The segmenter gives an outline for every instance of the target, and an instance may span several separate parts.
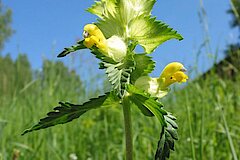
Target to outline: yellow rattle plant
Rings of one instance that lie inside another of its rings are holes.
[[[126,155],[126,160],[133,160],[133,154],[131,108],[135,106],[138,107],[140,112],[146,116],[157,118],[161,127],[160,136],[156,150],[155,160],[164,160],[170,156],[170,150],[174,150],[174,142],[178,139],[176,119],[171,113],[167,112],[161,102],[161,98],[169,92],[169,86],[176,82],[186,82],[188,77],[185,73],[186,70],[182,64],[178,62],[172,62],[165,67],[158,78],[153,78],[148,75],[154,70],[155,64],[150,55],[161,44],[166,41],[172,39],[183,40],[182,36],[163,22],[157,20],[152,16],[151,11],[156,0],[100,0],[87,10],[100,18],[94,23],[86,24],[82,30],[83,34],[83,39],[77,42],[77,44],[64,49],[57,57],[63,57],[72,52],[82,49],[87,49],[99,59],[100,59],[99,68],[104,69],[112,86],[112,90],[96,98],[93,98],[82,104],[74,104],[66,102],[59,102],[59,106],[55,107],[53,111],[49,112],[45,118],[40,119],[39,123],[28,129],[22,133],[25,134],[33,131],[47,128],[55,125],[67,123],[79,117],[90,110],[108,106],[121,106],[123,111],[125,131]],[[135,49],[138,44],[144,49],[144,53],[137,53]]]

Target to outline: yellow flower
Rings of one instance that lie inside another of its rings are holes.
[[[84,26],[84,30],[83,34],[84,40],[84,45],[88,48],[90,48],[95,45],[98,48],[102,51],[105,52],[107,52],[107,48],[106,39],[102,32],[101,31],[96,25],[92,24],[88,24]]]
[[[159,78],[152,78],[148,76],[143,76],[136,80],[135,85],[137,87],[141,89],[142,89],[150,94],[155,97],[161,98],[167,94],[169,90],[169,86],[174,83],[177,82],[181,83],[182,82],[186,82],[188,78],[188,76],[184,73],[186,70],[182,64],[178,62],[172,62],[167,65],[162,72]]]
[[[110,38],[106,39],[102,32],[96,25],[92,24],[88,24],[86,25],[85,25],[83,34],[84,40],[84,44],[87,48],[91,48],[94,46],[95,46],[100,50],[102,54],[111,58],[115,61],[118,62],[120,61],[126,56],[127,50],[126,44],[124,42],[121,38],[115,35],[111,36]]]
[[[178,62],[172,62],[167,65],[162,72],[159,78],[158,77],[159,89],[162,90],[167,89],[170,85],[176,82],[180,83],[185,82],[187,81],[188,77],[184,72],[186,72],[186,70],[182,64]]]

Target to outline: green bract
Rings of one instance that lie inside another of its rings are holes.
[[[158,46],[162,43],[170,39],[174,38],[179,40],[183,39],[181,35],[164,23],[160,21],[156,21],[156,18],[151,16],[151,11],[153,6],[155,2],[154,0],[121,0],[123,1],[118,0],[114,1],[115,0],[111,0],[107,1],[99,1],[94,5],[87,10],[96,15],[100,17],[100,18],[96,24],[102,31],[107,39],[113,35],[117,35],[121,37],[128,43],[131,41],[135,41],[144,48],[146,53],[151,53]]]
[[[102,52],[93,42],[89,48],[84,45],[84,39],[77,42],[77,44],[64,49],[57,57],[64,57],[70,53],[81,49],[90,49],[91,53],[101,60],[99,64],[99,69],[105,69],[108,79],[112,86],[112,91],[96,98],[93,98],[83,104],[77,105],[66,102],[59,102],[59,106],[55,107],[53,111],[49,112],[45,118],[40,119],[39,123],[23,132],[23,134],[36,130],[42,129],[56,125],[66,123],[78,118],[87,111],[101,107],[110,106],[122,106],[125,119],[126,147],[126,159],[130,160],[133,158],[132,154],[131,121],[130,110],[132,106],[137,106],[141,112],[146,116],[155,116],[161,125],[160,138],[156,152],[155,159],[165,160],[170,155],[170,150],[174,150],[174,140],[178,139],[176,130],[178,127],[175,121],[177,119],[163,109],[163,104],[159,100],[162,96],[168,93],[168,91],[162,91],[161,93],[151,94],[156,91],[156,87],[148,90],[143,81],[148,82],[143,77],[151,78],[147,75],[154,70],[155,63],[148,54],[153,52],[155,48],[167,40],[174,39],[183,40],[182,36],[163,22],[157,21],[155,17],[152,17],[151,10],[156,0],[103,0],[94,2],[96,3],[86,10],[99,17],[94,27],[101,31],[105,37],[102,44],[107,46],[107,54]],[[138,54],[134,51],[137,45],[143,46],[145,53]],[[84,36],[88,38],[90,37],[88,32],[84,30]],[[99,42],[93,38],[91,39],[97,43]],[[95,38],[98,38],[96,34]]]

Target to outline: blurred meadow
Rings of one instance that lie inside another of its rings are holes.
[[[121,160],[124,156],[124,134],[122,110],[120,107],[111,107],[107,109],[101,109],[94,111],[89,111],[80,118],[63,125],[59,125],[43,130],[33,132],[27,135],[21,136],[22,131],[37,123],[47,112],[51,111],[53,107],[58,105],[58,101],[68,101],[74,103],[81,103],[92,97],[109,90],[109,85],[105,80],[104,74],[98,73],[94,73],[95,68],[91,70],[91,63],[97,63],[97,61],[85,61],[84,57],[73,54],[71,65],[79,61],[83,61],[90,75],[86,81],[86,77],[82,78],[79,70],[74,69],[62,62],[54,60],[43,59],[42,68],[38,70],[32,68],[29,60],[26,54],[19,53],[17,58],[13,59],[10,54],[3,55],[0,51],[0,160],[45,160],[49,159],[56,160]],[[189,73],[194,75],[185,86],[179,87],[173,87],[169,95],[163,99],[166,108],[177,116],[179,139],[176,143],[175,152],[171,152],[170,159],[183,160],[227,160],[240,158],[240,76],[239,72],[240,68],[240,43],[226,44],[224,54],[225,58],[220,61],[211,60],[215,64],[204,73],[199,70],[197,66],[192,66]],[[132,111],[134,154],[135,159],[141,160],[148,159],[154,159],[154,155],[156,150],[159,137],[160,128],[156,119],[146,117],[140,113],[134,107]],[[0,0],[0,49],[4,48],[4,42],[15,32],[11,28],[11,10],[2,10],[3,5]],[[232,15],[232,20],[228,23],[234,28],[240,29],[240,4],[239,0],[232,0],[229,4],[229,10],[225,13]],[[207,52],[211,44],[209,44],[207,31],[203,28],[206,38],[202,43]],[[208,25],[202,20],[207,16],[200,12],[203,25]],[[197,64],[198,58],[194,60]]]

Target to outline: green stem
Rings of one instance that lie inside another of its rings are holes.
[[[126,98],[124,98],[123,101],[123,112],[124,118],[125,134],[126,151],[126,160],[132,160],[133,158],[133,152],[132,135],[132,128],[130,106],[129,100]]]

